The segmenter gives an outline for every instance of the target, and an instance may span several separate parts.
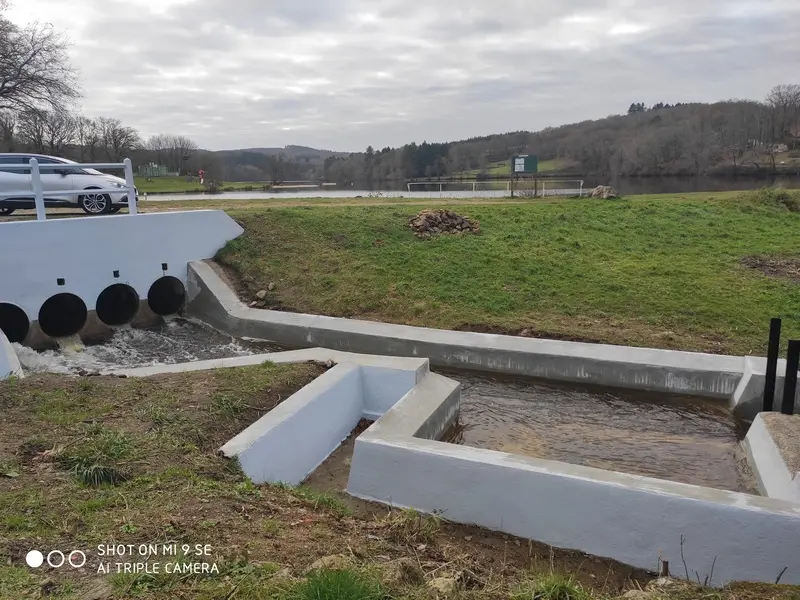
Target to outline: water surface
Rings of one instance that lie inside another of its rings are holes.
[[[740,443],[746,433],[746,425],[734,418],[724,402],[681,396],[529,379],[494,377],[475,373],[451,372],[444,374],[462,383],[461,414],[458,427],[449,441],[472,446],[727,490],[757,493],[755,483],[749,470]]]

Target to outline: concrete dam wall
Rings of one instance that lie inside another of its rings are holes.
[[[202,210],[130,215],[118,215],[38,221],[17,221],[0,223],[0,328],[10,342],[21,343],[38,349],[54,345],[54,339],[78,334],[83,338],[102,337],[113,332],[113,327],[129,324],[145,326],[182,309],[186,301],[187,264],[192,261],[210,258],[228,241],[242,235],[242,228],[223,211]]]

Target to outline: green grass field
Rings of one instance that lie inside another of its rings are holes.
[[[445,328],[516,333],[528,329],[527,335],[734,354],[764,353],[769,319],[783,316],[787,336],[800,336],[800,291],[795,280],[770,277],[741,263],[749,256],[796,257],[800,214],[738,200],[737,194],[691,196],[655,196],[616,201],[564,200],[502,205],[461,204],[453,209],[480,221],[483,235],[443,236],[424,241],[413,236],[406,222],[419,208],[400,204],[364,207],[229,209],[247,232],[220,252],[218,260],[237,275],[248,295],[277,283],[270,302],[289,310]]]

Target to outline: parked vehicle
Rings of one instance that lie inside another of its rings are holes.
[[[81,167],[75,162],[64,158],[32,154],[14,153],[0,153],[0,194],[19,192],[19,196],[0,198],[0,215],[8,215],[19,209],[31,209],[35,208],[30,168],[24,169],[3,169],[3,165],[27,165],[31,158],[36,158],[40,165],[55,164],[64,165],[62,169],[42,169],[40,173],[45,207],[79,207],[88,214],[105,214],[117,212],[128,204],[127,191],[124,179],[89,168]],[[106,193],[96,193],[91,190],[107,189],[119,187],[120,192]],[[66,196],[55,196],[56,192],[83,190],[83,192]]]

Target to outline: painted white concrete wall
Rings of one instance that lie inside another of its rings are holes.
[[[23,372],[17,356],[11,344],[1,330],[0,333],[0,380],[4,379],[10,376],[23,377]]]
[[[766,380],[766,358],[747,356],[745,359],[743,376],[731,398],[731,408],[736,414],[746,418],[753,418],[763,410],[763,397]],[[784,384],[786,369],[786,360],[780,359],[777,364],[776,384],[773,402],[773,410],[779,411],[782,404]],[[800,415],[800,387],[797,388],[795,396],[795,412]]]
[[[327,458],[351,432],[362,417],[370,419],[379,418],[423,378],[427,373],[427,362],[423,370],[416,359],[388,359],[400,367],[375,366],[375,363],[392,364],[384,357],[367,357],[363,365],[353,362],[339,364],[300,390],[224,445],[220,451],[227,457],[237,457],[245,474],[255,483],[278,482],[297,485]],[[289,357],[271,356],[288,362],[302,362],[312,351],[288,353]],[[339,359],[347,358],[357,361],[357,356],[339,353]],[[160,372],[169,372],[174,365],[168,365]]]
[[[716,556],[713,584],[720,585],[736,580],[774,582],[784,566],[788,567],[782,582],[800,584],[800,556],[797,551],[800,538],[800,505],[754,496],[726,492],[484,450],[419,439],[395,440],[367,439],[363,434],[357,442],[347,491],[357,497],[438,514],[451,521],[478,525],[565,548],[610,558],[641,568],[655,570],[659,556],[676,566],[681,565],[681,535],[685,559],[693,577],[696,570],[704,580]]]
[[[744,357],[727,356],[665,350],[570,342],[468,332],[450,331],[314,315],[254,309],[244,305],[207,263],[189,264],[190,312],[232,335],[267,339],[294,347],[323,347],[352,352],[386,355],[428,357],[433,365],[506,373],[566,381],[576,381],[647,390],[671,392],[730,399],[744,373]]]
[[[145,299],[152,283],[164,275],[174,276],[186,284],[188,262],[213,257],[226,242],[239,236],[243,231],[239,225],[222,211],[199,210],[131,215],[116,215],[40,221],[17,221],[0,223],[0,301],[14,304],[23,309],[32,322],[37,320],[39,309],[48,298],[59,293],[72,293],[82,298],[90,311],[95,308],[97,297],[107,287],[116,283],[128,284],[136,290],[141,299]],[[65,286],[56,285],[59,278],[65,279]],[[113,275],[115,269],[121,275],[117,280]],[[169,269],[162,271],[162,263],[166,263]]]
[[[362,380],[364,403],[363,414],[364,418],[375,420],[381,417],[389,410],[416,385],[420,378],[420,372],[408,370],[399,370],[395,368],[374,366],[362,366]]]
[[[361,417],[363,406],[360,366],[351,364],[342,364],[333,368],[294,394],[223,446],[220,451],[227,457],[237,457],[245,474],[255,483],[280,482],[297,485],[331,454],[350,433]]]
[[[748,431],[745,441],[749,462],[758,480],[760,491],[767,497],[795,502],[800,506],[800,473],[791,473],[764,421],[762,414],[758,414]]]

